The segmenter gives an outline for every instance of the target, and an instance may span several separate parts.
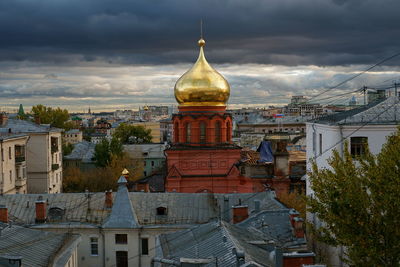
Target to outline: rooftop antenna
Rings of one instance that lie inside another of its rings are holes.
[[[200,36],[202,40],[203,38],[203,22],[201,18],[200,20]]]

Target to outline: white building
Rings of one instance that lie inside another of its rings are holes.
[[[314,159],[319,168],[329,168],[327,161],[332,155],[334,148],[342,155],[344,150],[344,142],[347,141],[349,145],[349,152],[353,155],[360,155],[364,153],[367,146],[373,154],[378,154],[381,150],[382,146],[386,141],[387,137],[395,132],[400,122],[400,108],[399,99],[395,97],[388,97],[390,98],[380,100],[363,107],[324,117],[312,122],[308,122],[306,126],[307,146],[307,170],[311,171],[311,160]],[[339,257],[343,250],[330,247],[327,254],[330,256],[330,264],[333,266],[342,266]],[[308,219],[316,225],[320,223],[316,217],[312,214],[308,214]],[[313,192],[309,181],[307,179],[307,195],[312,195]]]
[[[0,134],[10,133],[13,134],[27,134],[29,137],[26,147],[26,159],[27,181],[27,193],[60,193],[62,186],[62,158],[61,129],[53,128],[48,125],[39,125],[29,121],[13,119],[5,119],[0,126]]]
[[[0,135],[0,146],[1,150],[0,159],[0,194],[13,194],[18,193],[23,194],[27,193],[27,185],[26,162],[26,148],[28,137],[28,135],[18,135],[9,134],[5,135]]]

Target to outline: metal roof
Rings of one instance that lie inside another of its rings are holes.
[[[296,238],[293,234],[293,230],[289,218],[289,211],[291,210],[287,209],[276,210],[262,211],[254,215],[243,221],[238,224],[239,226],[244,227],[250,230],[255,229],[262,232],[267,236],[269,240],[274,240],[276,244],[282,247],[286,247],[298,245],[305,245],[306,243],[304,238]]]
[[[103,225],[104,228],[120,228],[124,229],[131,228],[136,228],[139,226],[137,222],[136,216],[132,206],[132,204],[129,198],[128,190],[126,185],[127,181],[124,176],[121,176],[118,181],[118,189],[112,209],[110,216],[108,217]]]
[[[284,208],[283,204],[274,199],[275,195],[272,191],[266,192],[238,194],[182,193],[154,193],[132,192],[128,193],[138,225],[191,224],[205,223],[212,219],[221,217],[227,220],[231,220],[231,207],[240,203],[244,205],[248,205],[250,212],[255,210],[255,200],[260,201],[260,210],[278,210]],[[110,214],[110,210],[105,208],[105,192],[100,192],[96,193],[71,193],[49,194],[9,194],[0,196],[0,203],[8,207],[10,220],[16,223],[24,225],[35,224],[35,202],[40,195],[48,204],[48,223],[51,224],[79,224],[102,225]],[[157,215],[157,207],[165,207],[167,211],[166,215]],[[124,206],[115,205],[117,193],[113,193],[114,201],[114,205],[113,209],[122,208]],[[51,207],[55,210],[58,208],[62,211],[61,217],[56,211],[52,216]]]
[[[1,127],[0,128],[0,132],[8,132],[10,128],[13,134],[14,133],[41,133],[56,132],[60,132],[63,130],[62,129],[50,127],[49,125],[40,124],[40,125],[29,121],[16,119],[8,119],[7,124]]]
[[[22,227],[14,225],[8,226],[5,224],[1,224],[1,229],[0,248],[0,256],[12,255],[13,256],[22,256],[22,266],[49,266],[57,252],[59,251],[70,238],[77,238],[68,234],[64,234],[45,232]]]
[[[73,160],[81,160],[84,162],[93,162],[92,158],[94,157],[95,148],[96,144],[87,141],[83,141],[74,145],[74,147],[72,151],[69,155],[65,156],[64,155],[64,159]]]
[[[400,102],[398,97],[393,96],[385,99],[380,99],[365,106],[358,108],[323,117],[313,122],[322,124],[335,125],[335,124],[342,125],[350,125],[354,124],[356,125],[365,123],[372,124],[398,124],[400,120]]]
[[[263,238],[260,234],[253,233],[247,230],[215,219],[214,221],[177,232],[159,235],[161,247],[162,255],[156,255],[175,260],[179,262],[181,258],[200,259],[205,259],[209,258],[213,259],[210,263],[201,266],[220,266],[225,267],[236,266],[237,257],[234,251],[243,251],[245,255],[245,262],[253,261],[263,266],[274,266],[269,256],[269,251],[248,242],[258,240],[263,242]]]

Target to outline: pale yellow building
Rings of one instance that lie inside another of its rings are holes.
[[[136,126],[142,126],[146,129],[150,129],[151,130],[152,140],[153,143],[160,143],[162,140],[161,127],[160,122],[131,122],[128,124]]]
[[[66,131],[63,136],[63,142],[66,144],[75,144],[79,143],[83,141],[83,135],[82,131],[81,131],[77,129],[71,129],[73,130]]]
[[[0,129],[0,134],[24,134],[29,136],[26,146],[26,183],[26,193],[60,193],[62,188],[62,150],[61,129],[53,128],[48,125],[40,125],[25,120],[9,119],[10,120],[2,118]]]
[[[23,194],[27,193],[27,185],[26,162],[26,148],[28,137],[28,135],[14,135],[10,135],[0,136],[0,146],[1,150],[0,159],[0,193],[5,194],[13,194],[18,193]]]

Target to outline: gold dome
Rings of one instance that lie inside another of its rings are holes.
[[[222,75],[218,73],[215,69],[211,67],[205,58],[203,48],[206,42],[201,38],[198,42],[200,49],[199,57],[193,67],[184,74],[180,78],[176,83],[174,89],[175,97],[180,106],[225,106],[230,94],[230,87],[228,83]]]

